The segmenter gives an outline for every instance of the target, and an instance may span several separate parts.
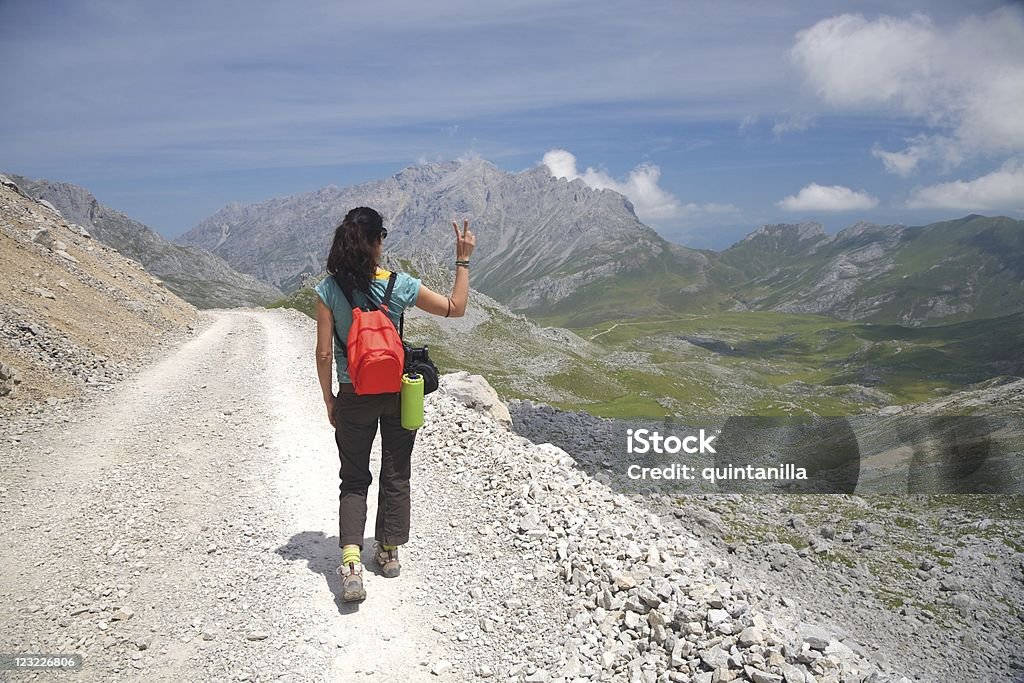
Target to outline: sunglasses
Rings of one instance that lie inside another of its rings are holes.
[[[386,228],[381,228],[380,238],[382,241],[388,236],[388,232]]]

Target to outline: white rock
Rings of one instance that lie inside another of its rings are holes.
[[[730,618],[729,613],[723,609],[709,609],[707,616],[709,625],[714,626]]]
[[[511,416],[506,405],[501,401],[493,387],[481,375],[472,375],[465,371],[460,371],[442,375],[439,383],[441,391],[461,402],[466,406],[487,414],[505,425],[510,427],[512,423]]]
[[[823,650],[828,646],[831,639],[829,632],[819,627],[809,624],[801,623],[797,625],[797,630],[803,642],[813,649],[818,650]]]
[[[763,642],[763,635],[758,628],[751,626],[743,629],[739,636],[738,640],[741,645],[748,647]]]

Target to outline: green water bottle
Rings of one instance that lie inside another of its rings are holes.
[[[402,375],[401,386],[401,422],[403,429],[414,430],[422,426],[424,421],[424,381],[422,375],[415,373],[408,373]]]

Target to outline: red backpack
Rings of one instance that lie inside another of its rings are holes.
[[[334,332],[339,343],[346,353],[348,373],[352,381],[355,393],[362,395],[400,392],[405,356],[404,346],[399,334],[387,312],[398,273],[392,272],[382,301],[379,306],[370,301],[366,307],[353,306],[352,291],[343,285],[341,279],[334,276],[352,310],[352,322],[349,329],[347,343],[342,342],[336,328]]]

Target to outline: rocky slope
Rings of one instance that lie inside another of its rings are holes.
[[[279,298],[280,292],[273,287],[250,276],[237,272],[221,259],[201,249],[179,246],[165,239],[150,228],[113,209],[100,204],[93,195],[83,188],[72,184],[10,176],[28,194],[53,206],[69,221],[82,226],[100,242],[141,263],[148,272],[162,279],[169,289],[194,305],[202,308],[261,305]]]
[[[172,293],[137,263],[91,237],[81,226],[68,221],[50,207],[23,194],[15,183],[0,175],[0,410],[7,412],[80,394],[85,386],[107,386],[153,352],[164,337],[194,321],[195,309]]]
[[[535,442],[548,440],[576,456],[576,462],[585,472],[663,518],[676,519],[682,527],[699,538],[701,551],[718,557],[732,568],[739,585],[755,585],[772,595],[765,603],[823,624],[874,651],[873,659],[895,665],[920,681],[1016,681],[1024,678],[1024,632],[1020,607],[1024,602],[1024,513],[1020,495],[860,495],[679,494],[671,486],[627,480],[626,468],[632,461],[624,453],[625,428],[641,426],[635,421],[624,423],[554,409],[527,401],[512,401],[509,406],[515,432]],[[1024,414],[1020,381],[993,388],[993,399],[1016,401],[1017,416]],[[785,680],[811,680],[805,673],[783,673]],[[1017,449],[1023,447],[1018,419]]]

